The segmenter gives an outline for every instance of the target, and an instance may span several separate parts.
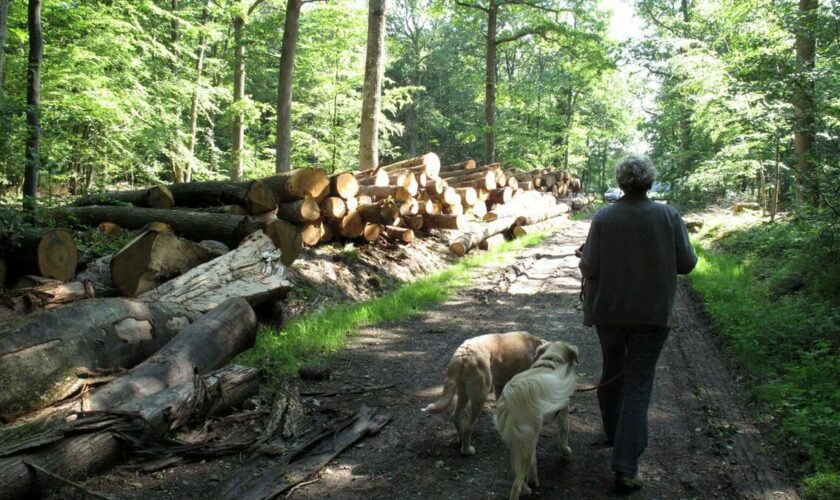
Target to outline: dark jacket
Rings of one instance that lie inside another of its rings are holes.
[[[687,274],[694,268],[697,258],[690,244],[686,228],[677,211],[671,206],[653,202],[643,194],[627,194],[614,204],[600,210],[593,218],[588,237],[583,249],[579,266],[587,282],[584,300],[584,324],[590,326],[598,324],[609,325],[649,325],[670,326],[670,319],[677,283],[677,274]]]

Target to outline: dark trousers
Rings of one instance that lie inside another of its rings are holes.
[[[642,325],[596,325],[602,351],[603,365],[600,383],[605,385],[598,389],[598,398],[603,424],[607,439],[613,443],[614,449],[612,471],[632,475],[638,471],[638,460],[647,446],[648,434],[648,411],[653,385],[657,361],[669,331],[668,327]]]

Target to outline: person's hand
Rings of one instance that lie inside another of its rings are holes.
[[[579,258],[581,259],[584,246],[584,244],[583,243],[580,247],[575,250],[574,255]]]

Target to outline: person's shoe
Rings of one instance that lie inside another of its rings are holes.
[[[641,476],[638,472],[634,475],[631,475],[618,472],[615,477],[615,485],[616,489],[619,494],[626,494],[641,489],[643,486],[643,481]]]

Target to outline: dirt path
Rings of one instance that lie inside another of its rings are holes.
[[[419,410],[440,393],[444,367],[453,350],[465,339],[481,334],[525,329],[550,340],[568,340],[579,346],[582,356],[581,383],[596,382],[600,365],[600,352],[595,331],[582,326],[578,299],[579,275],[573,250],[584,241],[588,224],[574,221],[541,246],[521,251],[513,265],[487,268],[477,271],[473,286],[447,302],[415,319],[364,329],[345,351],[331,359],[332,381],[300,384],[301,391],[394,384],[392,388],[364,393],[304,399],[307,408],[317,414],[354,412],[361,404],[384,408],[393,419],[380,433],[347,450],[320,472],[317,480],[294,491],[291,498],[380,499],[424,498],[461,499],[506,498],[512,481],[507,451],[493,428],[490,413],[496,404],[491,400],[477,426],[474,443],[478,453],[472,457],[459,456],[453,427],[447,415],[426,415]],[[652,405],[650,444],[640,466],[647,486],[631,498],[797,498],[790,482],[784,480],[779,466],[762,451],[763,439],[740,398],[737,377],[725,364],[715,337],[685,286],[681,286],[676,307],[677,322],[660,360]],[[572,461],[563,463],[548,429],[537,448],[541,486],[533,498],[562,499],[611,498],[610,448],[592,445],[601,438],[599,415],[594,392],[575,395],[571,423]],[[212,498],[214,490],[241,464],[234,458],[161,473],[142,479],[130,473],[116,474],[90,482],[94,490],[147,498]]]

